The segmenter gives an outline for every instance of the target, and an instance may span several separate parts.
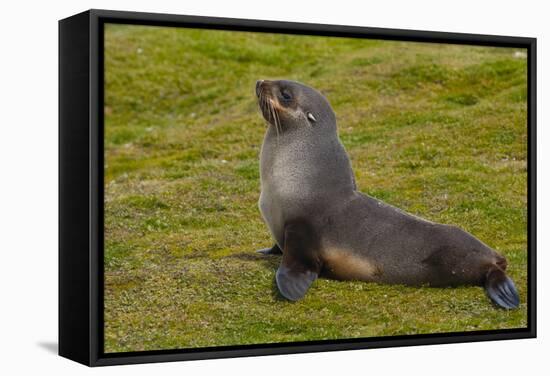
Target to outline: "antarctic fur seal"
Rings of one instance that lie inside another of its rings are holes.
[[[479,285],[484,287],[489,298],[497,305],[507,309],[516,308],[521,301],[513,282],[505,273],[507,262],[505,258],[470,234],[457,227],[436,223],[422,219],[357,191],[350,160],[338,137],[335,114],[326,98],[316,90],[300,83],[286,80],[274,81],[261,80],[256,83],[256,94],[261,112],[268,124],[260,155],[261,194],[259,201],[260,211],[275,241],[273,248],[258,251],[265,254],[282,254],[282,261],[276,273],[276,282],[281,295],[292,301],[301,299],[318,276],[342,280],[351,280],[395,284],[440,286]]]

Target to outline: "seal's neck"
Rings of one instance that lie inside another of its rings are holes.
[[[275,129],[269,129],[266,133],[262,147],[260,165],[262,188],[266,186],[285,193],[286,197],[292,197],[297,200],[313,200],[337,194],[352,194],[355,188],[353,174],[348,156],[336,133],[335,128],[317,128],[313,127],[297,129],[277,135]]]

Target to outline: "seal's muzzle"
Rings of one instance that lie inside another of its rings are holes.
[[[264,81],[265,80],[259,80],[256,82],[255,93],[256,91],[256,96],[259,97],[260,93],[261,86]]]

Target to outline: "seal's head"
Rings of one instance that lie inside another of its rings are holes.
[[[268,123],[274,126],[277,132],[283,132],[291,129],[321,126],[335,127],[335,115],[328,101],[321,93],[314,89],[298,82],[285,80],[274,81],[262,80],[256,81],[256,94],[260,108],[264,117]]]

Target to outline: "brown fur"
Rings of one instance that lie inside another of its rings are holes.
[[[382,272],[381,268],[376,264],[364,256],[355,254],[352,251],[335,248],[333,248],[323,253],[324,268],[323,269],[323,276],[330,278],[341,280],[356,280],[372,282],[377,280]]]

